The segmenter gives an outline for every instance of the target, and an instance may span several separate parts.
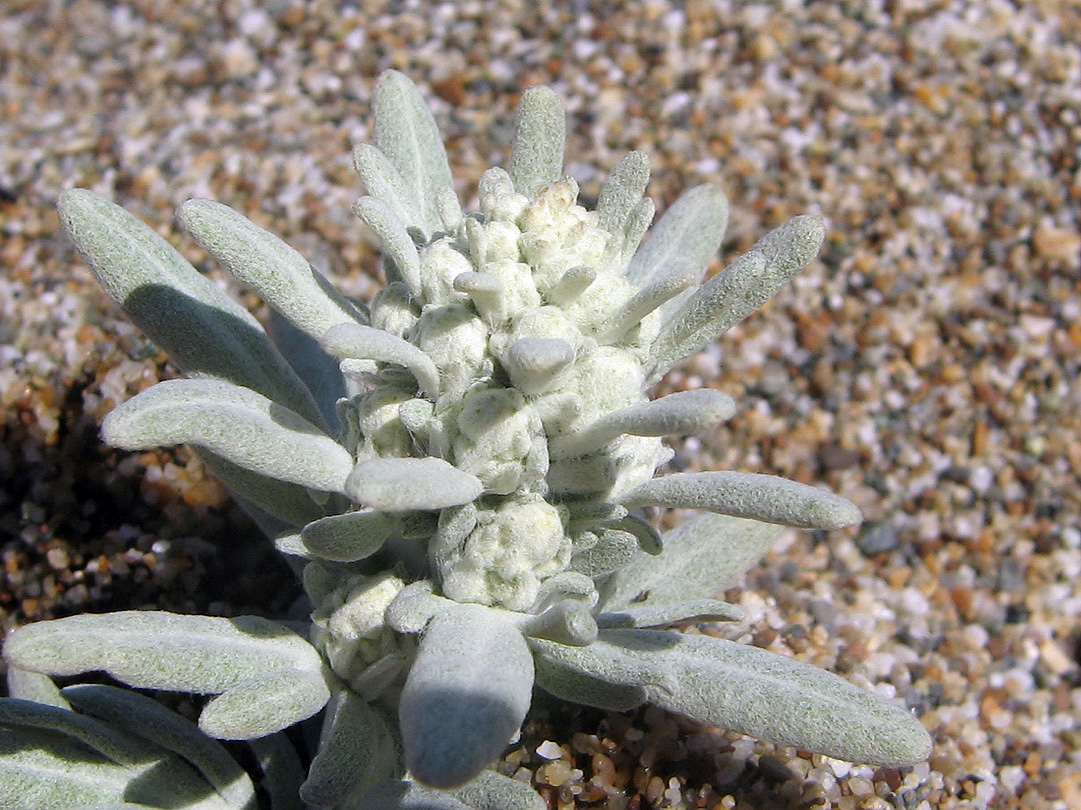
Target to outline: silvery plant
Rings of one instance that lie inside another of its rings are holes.
[[[821,489],[766,475],[730,471],[657,473],[673,456],[661,437],[711,430],[737,408],[728,394],[704,387],[649,400],[646,392],[668,371],[758,308],[815,256],[825,233],[820,218],[802,215],[768,234],[720,273],[704,279],[726,227],[726,200],[713,185],[694,188],[673,204],[643,241],[653,216],[646,155],[634,151],[615,165],[592,212],[577,203],[578,185],[562,173],[566,118],[553,91],[533,87],[521,97],[509,169],[491,168],[480,178],[478,212],[462,213],[434,120],[414,84],[390,71],[374,87],[374,145],[358,146],[353,159],[367,190],[354,209],[383,242],[386,285],[367,307],[343,297],[290,246],[220,203],[195,199],[181,206],[178,222],[235,278],[258,293],[275,312],[271,338],[260,323],[144,224],[93,192],[72,189],[59,202],[62,225],[106,291],[187,375],[152,386],[115,409],[102,425],[107,443],[128,450],[187,443],[302,570],[304,602],[280,621],[129,611],[35,623],[9,634],[4,648],[10,697],[0,702],[0,808],[362,808],[366,810],[543,810],[545,803],[527,781],[498,773],[499,756],[519,732],[535,690],[612,711],[649,703],[713,726],[850,761],[902,767],[927,757],[931,738],[911,713],[826,671],[747,645],[674,627],[741,619],[740,608],[714,598],[759,559],[783,527],[834,529],[859,523],[855,505]],[[100,683],[57,686],[52,680],[94,671],[131,687],[208,696],[195,725],[144,694]],[[703,514],[664,534],[643,518],[643,506],[700,510]],[[247,770],[239,765],[220,740],[250,742]]]

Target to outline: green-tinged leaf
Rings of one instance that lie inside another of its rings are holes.
[[[632,151],[618,162],[602,184],[597,204],[598,226],[604,229],[614,236],[622,234],[632,212],[642,199],[649,181],[650,170],[648,154],[642,151]]]
[[[542,187],[559,179],[562,174],[565,134],[565,114],[559,97],[548,87],[538,86],[526,90],[522,97],[518,108],[512,147],[509,173],[513,181],[516,192],[531,199]]]
[[[363,797],[361,801],[349,805],[348,810],[475,810],[454,798],[451,794],[426,788],[416,783],[407,781],[387,781],[377,785]]]
[[[659,309],[693,286],[698,280],[697,270],[687,261],[677,258],[667,272],[644,286],[615,310],[596,328],[596,340],[611,343],[620,341],[629,331],[655,310]]]
[[[400,365],[409,370],[417,380],[420,387],[433,402],[440,394],[440,381],[438,369],[429,356],[411,343],[381,330],[357,324],[349,324],[332,328],[321,340],[321,345],[334,356],[341,358],[372,360]]]
[[[312,393],[320,412],[328,435],[336,435],[341,428],[337,413],[337,401],[346,395],[345,380],[340,370],[338,359],[331,356],[322,348],[318,341],[298,328],[276,310],[271,309],[268,330],[275,345],[292,368]],[[361,313],[366,321],[368,317],[366,309]]]
[[[9,697],[36,702],[64,709],[69,709],[70,705],[51,678],[44,674],[27,670],[12,665],[7,667],[7,673],[6,678]]]
[[[178,211],[178,222],[223,266],[237,279],[253,288],[266,302],[290,320],[296,327],[317,340],[330,328],[341,323],[367,323],[364,315],[340,293],[295,249],[227,206],[210,200],[192,199],[183,204]]]
[[[592,675],[581,663],[582,658],[589,659],[591,647],[573,647],[581,651],[581,656],[572,658],[569,662],[563,660],[562,652],[572,647],[552,641],[533,638],[529,643],[534,652],[535,676],[537,685],[556,697],[568,701],[612,711],[629,711],[645,703],[647,696],[644,685],[634,683],[627,677],[618,682]],[[599,661],[593,668],[599,671],[603,669]]]
[[[240,806],[228,803],[197,773],[177,757],[139,737],[124,734],[96,720],[65,709],[17,699],[0,699],[0,810],[70,810],[74,808],[130,804],[155,808],[184,808],[188,810],[236,810]]]
[[[201,447],[255,473],[321,491],[341,492],[354,463],[348,451],[303,417],[254,391],[221,380],[197,379],[193,380],[170,380],[155,385],[122,404],[108,415],[102,425],[102,436],[109,445],[130,450],[185,443]]]
[[[578,599],[566,599],[550,607],[539,614],[531,615],[519,624],[523,633],[529,636],[551,640],[570,645],[585,646],[591,644],[597,637],[598,627],[589,605]]]
[[[465,785],[450,791],[452,795],[474,810],[546,810],[547,804],[528,782],[510,778],[491,770],[485,770],[474,779]]]
[[[384,616],[387,625],[397,632],[401,633],[414,634],[422,632],[431,618],[439,613],[453,609],[456,603],[434,593],[432,583],[427,580],[421,580],[410,584],[401,590],[385,611]]]
[[[369,557],[381,548],[386,541],[397,535],[397,523],[385,513],[365,510],[329,516],[313,522],[303,528],[300,535],[303,547],[316,556],[336,562],[352,562]]]
[[[657,505],[678,508],[702,509],[726,515],[801,528],[835,529],[858,524],[863,519],[859,509],[847,500],[827,491],[776,476],[725,471],[699,473],[679,473],[653,479],[626,492],[618,500],[627,507]]]
[[[574,553],[569,569],[595,578],[604,576],[622,568],[633,560],[639,551],[639,541],[634,535],[624,531],[603,530],[597,533],[597,542],[589,548]]]
[[[422,288],[419,253],[403,222],[396,217],[392,208],[381,200],[373,197],[362,197],[353,204],[353,210],[380,238],[385,256],[391,260],[397,273],[412,295],[420,295]],[[388,273],[388,282],[398,280]]]
[[[270,810],[302,810],[303,805],[299,795],[299,789],[305,777],[304,769],[293,745],[284,733],[278,733],[248,741],[264,775],[261,785],[270,800]]]
[[[412,190],[408,188],[404,179],[388,157],[375,146],[370,144],[361,144],[354,148],[353,155],[354,167],[365,185],[368,195],[381,201],[388,206],[395,217],[407,227],[423,231],[423,221],[420,214],[420,206],[414,195]]]
[[[644,683],[649,700],[662,708],[761,739],[855,762],[894,767],[911,765],[928,757],[932,740],[913,714],[822,669],[754,647],[717,638],[659,631],[618,629],[601,631],[599,640],[589,648],[565,647],[556,653],[562,661],[590,676],[619,683]]]
[[[654,366],[648,381],[654,382],[681,360],[701,350],[710,342],[759,308],[814,258],[824,238],[825,231],[821,217],[807,215],[798,217],[769,233],[742,256],[688,297],[665,323],[650,349],[650,360]]]
[[[375,144],[397,169],[412,197],[417,203],[427,237],[439,230],[442,224],[436,202],[437,193],[442,189],[454,186],[445,150],[435,121],[417,87],[402,73],[389,69],[381,74],[376,84],[373,99]]]
[[[259,674],[237,684],[209,702],[200,714],[199,725],[203,732],[217,739],[244,740],[257,738],[280,731],[315,714],[325,706],[331,695],[321,671],[308,669],[283,669]]]
[[[309,804],[321,808],[337,808],[349,795],[366,792],[378,782],[394,777],[398,758],[397,744],[391,731],[382,716],[362,699],[349,691],[341,691],[334,696],[327,708],[318,752],[311,764],[307,778],[300,790],[301,797]]]
[[[398,512],[417,510],[436,510],[468,503],[480,497],[484,486],[475,476],[460,470],[442,459],[431,457],[420,458],[386,458],[369,460],[357,464],[346,483],[346,494],[357,503],[375,510]]]
[[[62,194],[58,206],[61,223],[107,294],[123,308],[127,315],[189,375],[218,377],[257,391],[317,423],[320,415],[310,394],[273,345],[256,319],[192,266],[157,233],[129,213],[93,192],[76,188]]]
[[[696,599],[682,602],[670,602],[658,603],[648,602],[627,606],[613,612],[604,612],[597,617],[598,626],[604,629],[627,628],[660,628],[687,621],[738,621],[744,619],[744,612],[739,606],[726,602],[709,599]]]
[[[213,475],[223,482],[234,495],[246,500],[256,507],[291,526],[300,527],[323,516],[326,511],[312,499],[308,489],[303,486],[256,473],[202,448],[195,447],[196,453]]]
[[[677,199],[662,216],[647,239],[630,260],[626,272],[628,279],[640,288],[647,287],[675,270],[681,274],[691,267],[699,279],[703,277],[710,262],[718,253],[727,224],[727,201],[722,189],[711,185],[703,185],[690,190]]]
[[[126,611],[102,615],[86,614],[27,625],[9,634],[4,647],[4,659],[18,667],[59,676],[102,670],[124,683],[140,688],[163,689],[201,694],[218,694],[262,673],[291,669],[320,674],[323,662],[317,651],[300,636],[277,623],[255,616],[227,618],[182,615],[156,611]]]
[[[781,533],[782,527],[757,521],[705,513],[662,535],[664,549],[659,556],[640,554],[629,565],[615,573],[605,581],[602,588],[602,606],[609,611],[619,611],[643,600],[650,605],[679,604],[689,599],[708,598],[737,583],[742,574],[759,560]]]
[[[453,611],[437,615],[429,622],[401,695],[399,713],[407,768],[418,781],[437,788],[459,787],[474,778],[501,753],[518,729],[529,707],[533,683],[533,660],[526,642],[519,629],[501,613],[478,605],[462,604]]]
[[[551,452],[554,459],[588,453],[625,434],[643,436],[685,435],[698,433],[713,427],[730,418],[737,408],[731,397],[719,391],[707,388],[676,392],[657,399],[609,412],[575,433],[553,440]]]
[[[231,757],[220,744],[206,736],[194,724],[150,698],[132,691],[104,685],[77,685],[64,688],[63,694],[77,709],[126,734],[143,738],[181,757],[197,770],[228,806],[237,810],[253,810],[257,806],[254,786],[247,774]]]

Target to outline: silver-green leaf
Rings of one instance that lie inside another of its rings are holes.
[[[515,132],[512,144],[510,168],[509,172],[516,192],[531,199],[543,187],[559,179],[562,173],[565,137],[565,114],[559,97],[548,87],[536,86],[525,91],[518,107]]]

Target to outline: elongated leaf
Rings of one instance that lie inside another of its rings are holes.
[[[55,732],[77,741],[103,758],[117,765],[134,768],[162,754],[161,750],[148,745],[142,740],[132,738],[96,720],[73,711],[45,704],[13,698],[0,699],[0,727]]]
[[[397,526],[391,518],[382,512],[370,511],[357,511],[326,517],[305,526],[301,532],[301,540],[307,550],[322,558],[339,562],[351,562],[365,558],[378,551],[387,540],[396,535]]]
[[[632,151],[617,163],[602,184],[597,204],[598,226],[606,230],[614,236],[621,235],[632,212],[642,199],[649,181],[650,170],[648,154],[643,151]]]
[[[248,501],[255,507],[292,527],[300,527],[323,516],[326,510],[314,501],[306,487],[249,470],[203,448],[195,447],[196,453],[210,471],[229,488],[235,497]],[[261,526],[265,533],[267,527]]]
[[[671,602],[659,603],[647,602],[624,607],[614,612],[606,612],[597,617],[598,626],[605,629],[624,628],[661,628],[687,621],[738,621],[744,618],[744,612],[738,605],[710,599],[697,599],[681,602]]]
[[[118,206],[92,192],[76,188],[62,194],[58,206],[61,223],[107,294],[123,308],[127,315],[189,375],[218,377],[252,389],[318,423],[319,414],[311,395],[282,358],[254,317],[194,268],[156,232]]]
[[[312,716],[326,705],[330,695],[325,679],[320,671],[309,669],[280,669],[259,674],[236,684],[208,703],[200,714],[199,727],[207,734],[218,739],[244,740],[262,737],[282,730]]]
[[[51,678],[41,673],[25,670],[15,666],[8,666],[6,679],[9,697],[36,702],[64,709],[70,709],[70,705]]]
[[[427,237],[441,229],[442,224],[436,202],[437,193],[442,189],[453,186],[449,165],[438,128],[419,90],[404,74],[389,69],[381,74],[375,86],[373,105],[375,118],[374,133],[375,144],[395,166],[418,206]]]
[[[698,508],[727,515],[802,528],[834,529],[861,523],[862,515],[854,504],[832,493],[780,477],[731,471],[715,471],[702,473],[680,473],[653,479],[623,494],[619,500],[625,506],[634,507],[652,504],[680,508]]]
[[[743,573],[759,560],[781,533],[782,527],[757,521],[714,514],[703,514],[662,535],[664,549],[660,555],[639,554],[631,563],[608,578],[601,587],[604,610],[618,612],[644,599],[646,605],[678,604],[688,599],[709,598],[736,584]]]
[[[518,730],[530,703],[534,674],[532,656],[520,630],[499,612],[476,605],[463,604],[453,611],[435,616],[429,623],[402,692],[399,712],[407,767],[417,780],[432,787],[453,788],[472,780],[499,755]]]
[[[526,90],[519,104],[512,147],[509,173],[513,181],[516,192],[530,198],[534,197],[542,187],[559,179],[562,174],[565,137],[565,114],[559,97],[548,87],[538,86]]]
[[[414,782],[393,780],[380,783],[367,793],[360,802],[352,806],[349,810],[474,810],[456,799],[451,794],[428,789]]]
[[[702,278],[710,262],[718,254],[727,224],[727,199],[719,187],[704,185],[690,190],[677,199],[662,216],[648,238],[631,259],[626,270],[627,278],[641,289],[656,282],[676,268],[680,274],[691,268]]]
[[[928,757],[932,741],[924,728],[911,713],[824,670],[754,647],[707,636],[695,636],[661,631],[604,629],[597,642],[587,648],[556,646],[549,642],[537,642],[546,654],[592,677],[619,683],[644,683],[649,700],[659,706],[704,722],[776,743],[793,746],[845,760],[892,767],[911,765]]]
[[[339,358],[361,359],[392,363],[405,367],[413,374],[421,388],[433,402],[440,394],[440,381],[438,369],[429,356],[411,343],[381,330],[357,324],[334,327],[321,339],[321,343],[327,351]]]
[[[420,214],[420,207],[412,190],[408,188],[403,177],[387,156],[375,146],[370,144],[359,144],[353,151],[354,166],[365,185],[368,195],[380,200],[388,206],[395,217],[406,226],[407,230],[412,228],[422,231],[424,224]]]
[[[334,437],[341,428],[337,413],[337,401],[346,395],[345,380],[340,370],[337,358],[331,357],[314,338],[302,331],[276,310],[271,309],[268,330],[275,345],[312,394],[322,417],[326,432]],[[361,313],[366,322],[368,315],[366,310]]]
[[[270,810],[302,810],[302,802],[299,796],[299,789],[305,777],[304,769],[293,745],[283,732],[248,741],[263,773],[262,786],[270,800]]]
[[[116,408],[103,422],[102,435],[107,443],[128,450],[187,443],[201,447],[256,473],[322,491],[341,492],[353,464],[350,453],[315,426],[294,412],[269,400],[258,393],[220,380],[168,380],[151,387]]]
[[[292,247],[227,206],[208,200],[192,199],[183,204],[178,211],[178,221],[210,254],[236,278],[251,287],[268,303],[304,332],[317,340],[330,328],[341,323],[365,323],[367,319]]]
[[[393,263],[395,269],[412,295],[420,295],[422,288],[419,253],[403,222],[397,219],[392,208],[381,200],[373,197],[363,197],[354,202],[353,211],[379,236],[385,254]],[[397,280],[388,276],[388,281]]]
[[[451,791],[452,795],[474,810],[546,810],[547,805],[544,799],[526,782],[510,778],[491,770],[485,770],[469,783]]]
[[[355,502],[372,509],[390,512],[421,510],[435,510],[467,504],[483,493],[483,484],[474,476],[460,470],[442,459],[427,456],[426,458],[397,458],[375,459],[358,463],[346,482],[346,492]]]
[[[532,639],[528,642],[535,653],[534,658],[536,684],[554,696],[563,700],[613,711],[629,711],[642,705],[648,700],[644,685],[633,683],[626,678],[618,682],[593,675],[574,661],[566,662],[560,657],[559,651],[566,646],[550,640]],[[556,651],[554,655],[548,654],[550,650]]]
[[[659,309],[694,285],[698,279],[697,270],[688,262],[677,258],[667,272],[646,285],[621,305],[598,326],[596,332],[597,339],[603,342],[618,342],[634,327],[655,310]]]
[[[76,685],[64,688],[63,694],[76,708],[129,735],[140,737],[181,757],[196,769],[229,807],[239,810],[253,810],[257,806],[254,786],[246,773],[220,744],[208,737],[189,721],[150,698],[132,691],[104,685]]]
[[[164,689],[204,694],[220,693],[263,672],[293,669],[320,674],[323,662],[317,651],[298,635],[279,624],[254,616],[226,618],[181,615],[157,611],[126,611],[102,615],[86,614],[27,625],[11,633],[5,641],[4,656],[7,661],[24,669],[56,675],[72,675],[101,669],[120,681],[139,688]]]
[[[316,807],[333,808],[344,802],[347,797],[356,792],[366,792],[378,782],[393,778],[398,756],[397,744],[383,717],[362,699],[347,690],[336,694],[328,706],[318,751],[311,764],[307,779],[301,788],[301,795],[305,802]]]
[[[800,216],[769,233],[746,253],[688,297],[665,323],[650,349],[650,359],[653,365],[648,381],[655,381],[679,361],[701,350],[710,342],[763,305],[816,256],[826,232],[821,218],[814,216]]]

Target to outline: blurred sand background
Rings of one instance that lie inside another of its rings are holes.
[[[540,708],[501,767],[530,776],[556,808],[1081,808],[1079,647],[1081,603],[1081,5],[1075,0],[888,0],[616,2],[140,2],[6,0],[0,8],[0,547],[0,611],[5,627],[54,616],[135,606],[227,614],[283,608],[296,594],[286,569],[186,448],[120,455],[99,444],[96,425],[114,405],[175,370],[106,300],[61,234],[53,207],[59,192],[75,185],[102,192],[155,226],[200,267],[221,276],[172,224],[172,212],[185,198],[206,196],[231,205],[289,241],[352,295],[370,297],[378,270],[378,243],[348,208],[363,189],[351,169],[350,146],[370,139],[369,103],[375,76],[386,67],[404,70],[427,95],[443,132],[461,197],[469,201],[483,168],[505,162],[515,103],[525,87],[544,82],[564,97],[568,114],[568,166],[591,205],[604,174],[627,150],[645,149],[654,163],[649,193],[663,210],[682,191],[704,182],[721,183],[730,198],[730,229],[715,270],[792,215],[819,212],[830,227],[820,259],[765,308],[662,384],[665,389],[710,385],[734,396],[743,410],[722,431],[680,443],[674,464],[683,469],[737,468],[827,485],[861,505],[867,523],[849,532],[790,534],[729,598],[745,606],[750,619],[727,634],[829,668],[918,711],[936,741],[930,762],[898,771],[842,763],[688,724],[653,710],[627,716]]]

